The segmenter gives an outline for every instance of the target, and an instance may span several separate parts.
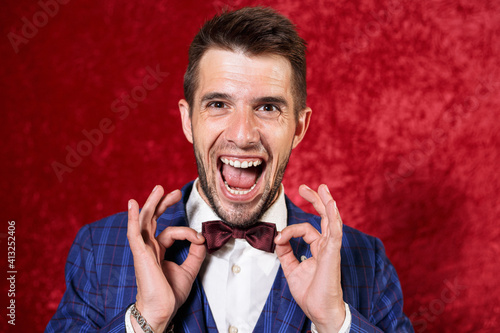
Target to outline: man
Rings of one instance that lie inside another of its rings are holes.
[[[191,45],[184,87],[186,99],[179,102],[184,134],[193,145],[198,167],[199,179],[165,196],[162,186],[156,186],[139,213],[138,202],[129,200],[128,215],[118,214],[81,228],[70,253],[66,269],[67,289],[59,308],[45,331],[109,331],[162,332],[166,330],[185,332],[295,332],[299,331],[336,332],[413,332],[411,324],[402,311],[403,303],[401,289],[395,270],[386,257],[380,241],[344,225],[326,184],[315,191],[302,184],[299,194],[312,204],[320,216],[304,213],[285,197],[281,181],[292,149],[298,145],[307,131],[312,111],[306,106],[305,63],[305,44],[289,20],[269,9],[245,8],[237,11],[222,14],[205,23]]]

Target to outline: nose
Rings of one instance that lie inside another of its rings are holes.
[[[232,111],[231,118],[225,132],[226,132],[225,136],[226,140],[233,143],[238,147],[242,149],[247,148],[254,145],[259,142],[260,138],[257,121],[255,118],[256,116],[253,110],[243,110],[240,109]]]

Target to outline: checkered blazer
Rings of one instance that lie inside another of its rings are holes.
[[[137,290],[132,256],[127,239],[127,213],[119,213],[83,227],[79,232],[70,250],[65,269],[66,285],[67,289],[55,314],[49,323],[45,332],[125,332],[124,317],[127,307],[135,302]],[[349,305],[352,315],[351,332],[414,332],[411,323],[403,312],[403,297],[396,271],[386,256],[381,241],[344,225],[343,243],[341,254],[341,276],[344,299]],[[311,323],[292,297],[281,267],[256,326],[253,332],[309,332]],[[218,332],[200,280],[196,279],[187,300],[177,313],[174,322],[175,332]],[[157,221],[157,233],[169,226],[187,225],[185,205],[192,187],[191,182],[183,188],[183,200],[168,209]],[[320,231],[320,217],[302,212],[287,197],[288,225],[308,222]],[[176,242],[173,247],[167,250],[166,259],[181,263],[187,258],[189,242]],[[297,258],[311,256],[310,247],[301,239],[292,239],[291,244]]]

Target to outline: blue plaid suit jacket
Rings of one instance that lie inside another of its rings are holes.
[[[70,250],[66,265],[66,291],[55,314],[44,332],[125,332],[124,317],[127,307],[135,301],[137,290],[132,256],[126,235],[127,229],[127,213],[119,213],[83,227],[79,232]],[[396,271],[386,256],[381,241],[344,225],[343,243],[341,253],[341,269],[344,300],[349,304],[352,315],[351,332],[414,332],[411,323],[403,312],[403,297]],[[284,275],[280,267],[254,332],[310,332],[311,322],[304,314],[291,295]],[[200,281],[196,279],[186,303],[179,309],[174,320],[175,332],[218,332]],[[187,225],[185,205],[192,187],[190,182],[183,189],[183,200],[168,209],[157,222],[158,234],[168,226]],[[288,224],[308,222],[320,231],[320,218],[302,211],[287,198]],[[166,259],[181,263],[187,257],[189,242],[176,242],[173,247],[167,250]],[[301,239],[292,239],[291,244],[297,258],[311,256],[310,247]]]

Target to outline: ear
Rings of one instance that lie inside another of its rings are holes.
[[[183,131],[187,140],[191,143],[193,143],[192,128],[191,119],[189,109],[189,105],[185,99],[181,99],[178,104],[180,113],[181,115],[182,125]]]
[[[298,145],[302,140],[309,126],[310,120],[312,114],[312,110],[308,107],[306,107],[306,108],[299,112],[295,133],[292,146],[292,149],[298,146]]]

